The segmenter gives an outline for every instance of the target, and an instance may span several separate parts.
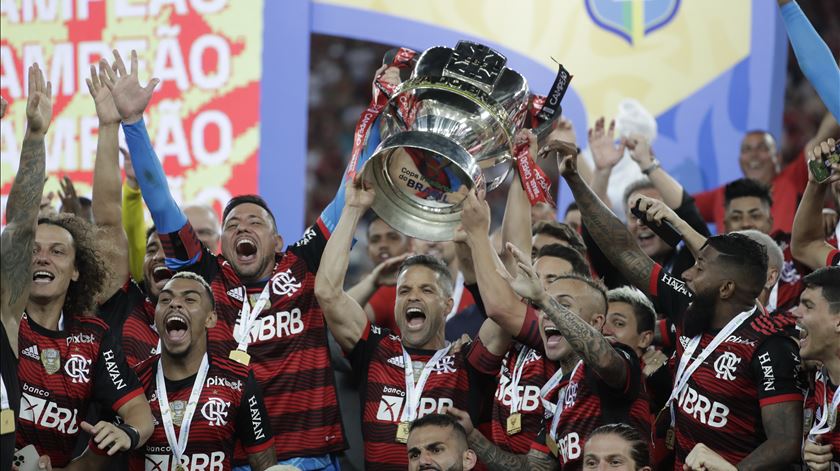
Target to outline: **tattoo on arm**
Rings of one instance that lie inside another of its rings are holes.
[[[605,206],[580,177],[569,178],[568,182],[590,234],[607,257],[634,286],[647,293],[649,289],[649,281],[655,262],[643,252],[623,223]]]
[[[40,202],[44,187],[45,169],[45,144],[43,138],[27,138],[23,142],[19,168],[9,195],[7,206],[8,225],[2,236],[2,265],[0,269],[4,293],[3,310],[7,309],[19,302],[24,296],[28,296],[28,289],[31,282],[31,269],[32,250]]]
[[[262,471],[277,464],[277,461],[274,448],[273,446],[265,450],[258,453],[248,453],[248,461],[252,470],[257,471]]]
[[[529,467],[529,460],[528,455],[522,455],[506,452],[491,442],[482,434],[475,429],[469,436],[469,446],[473,449],[480,460],[485,463],[490,471],[527,471],[534,468]]]
[[[553,298],[549,298],[549,304],[541,308],[568,341],[571,346],[582,358],[587,365],[593,368],[603,381],[612,386],[618,388],[622,387],[626,384],[627,376],[627,370],[625,361],[604,336],[593,327],[584,321],[580,317]]]
[[[763,470],[788,469],[799,456],[802,438],[801,434],[802,414],[802,403],[798,401],[790,401],[763,407],[761,413],[763,426],[768,439],[736,465],[740,471],[751,470]]]

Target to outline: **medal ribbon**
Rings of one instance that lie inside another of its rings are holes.
[[[567,407],[565,406],[566,398],[566,394],[569,390],[569,388],[572,384],[572,380],[575,379],[575,374],[583,363],[583,360],[579,360],[572,371],[572,375],[569,378],[569,382],[564,389],[557,394],[557,408],[554,412],[554,417],[551,418],[551,428],[547,430],[550,437],[555,441],[557,441],[557,426],[560,425],[560,416],[563,415],[563,410]]]
[[[375,121],[384,110],[390,97],[398,85],[383,82],[380,77],[375,77],[373,95],[367,109],[362,112],[355,128],[351,158],[347,170],[347,176],[351,179],[355,177],[357,164],[367,142],[369,132]],[[416,52],[406,48],[400,48],[394,55],[390,65],[401,69],[410,66]],[[401,114],[406,113],[408,110],[400,108]]]
[[[829,418],[832,413],[837,414],[837,410],[840,405],[840,389],[835,391],[829,408],[829,404],[827,398],[827,392],[829,388],[828,377],[828,372],[823,366],[822,373],[822,381],[824,386],[823,395],[823,407],[822,414],[818,421],[814,423],[808,435],[808,440],[815,441],[817,435],[820,435],[831,431],[832,428],[829,422]]]
[[[530,151],[530,147],[527,141],[515,147],[516,160],[519,175],[521,183],[526,192],[531,206],[535,205],[539,202],[544,202],[554,207],[555,203],[550,191],[551,184],[546,174],[536,163]]]
[[[452,309],[445,319],[445,322],[447,322],[458,313],[458,309],[460,305],[463,294],[464,288],[464,280],[463,273],[459,270],[455,282],[455,286],[452,297],[453,299],[453,305]]]
[[[540,391],[540,399],[545,410],[553,414],[556,408],[555,404],[548,400],[548,397],[551,392],[560,382],[563,376],[562,368],[559,368],[554,374],[542,387]]]
[[[190,426],[204,383],[209,367],[208,357],[205,352],[200,366],[183,416],[179,433],[176,439],[169,401],[167,395],[162,359],[159,360],[156,378],[156,391],[158,398],[163,426],[167,439],[176,462],[180,465],[181,459],[187,446]]]
[[[242,286],[243,292],[243,303],[239,318],[240,320],[234,331],[234,338],[238,343],[237,349],[246,353],[250,339],[250,331],[256,319],[265,307],[270,302],[270,290],[271,280],[268,280],[253,308],[251,307],[246,287]]]
[[[519,351],[519,355],[515,364],[513,372],[511,374],[511,378],[510,389],[511,393],[510,415],[514,415],[518,412],[520,405],[520,399],[518,391],[518,387],[524,368],[525,359],[530,355],[531,351],[529,347],[522,345]]]
[[[756,309],[752,309],[741,313],[729,321],[725,327],[720,331],[704,349],[691,365],[688,364],[694,352],[697,348],[702,338],[702,334],[694,336],[682,354],[674,382],[674,387],[670,396],[664,407],[670,407],[671,415],[671,427],[674,427],[676,415],[675,412],[674,401],[685,387],[690,377],[709,355],[745,321]]]
[[[403,354],[406,388],[406,406],[403,410],[400,421],[409,423],[417,419],[420,401],[425,384],[432,370],[443,357],[448,353],[452,346],[452,344],[442,349],[436,351],[433,357],[425,364],[422,373],[415,384],[414,377],[413,366],[410,356],[403,346]]]

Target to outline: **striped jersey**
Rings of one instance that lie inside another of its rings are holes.
[[[233,466],[234,441],[241,443],[247,453],[258,453],[274,445],[261,392],[251,368],[225,358],[220,358],[210,355],[207,376],[191,421],[186,449],[180,463],[188,470],[204,469],[218,471],[230,471]],[[131,453],[129,460],[129,470],[136,471],[149,469],[172,470],[177,464],[168,442],[161,417],[159,400],[157,396],[157,373],[160,355],[156,355],[137,365],[136,371],[146,393],[154,420],[155,427],[151,436],[145,445]],[[167,397],[172,413],[175,436],[179,435],[184,411],[191,394],[197,374],[184,379],[175,381],[166,380]]]
[[[80,424],[85,418],[90,402],[94,401],[115,412],[132,398],[144,394],[135,374],[128,366],[120,348],[111,335],[106,323],[99,318],[68,316],[64,330],[54,331],[41,327],[25,314],[20,322],[18,375],[22,391],[21,395],[17,439],[18,447],[34,444],[40,455],[49,455],[54,467],[64,467],[70,462],[80,429]]]
[[[121,346],[129,366],[134,366],[156,354],[159,340],[159,336],[155,327],[155,305],[136,282],[130,279],[105,302],[99,308],[99,316],[107,322],[114,338]]]
[[[365,445],[365,469],[381,471],[404,470],[409,466],[406,445],[397,441],[397,431],[406,403],[406,381],[402,343],[400,338],[386,329],[368,323],[362,337],[348,356],[355,376],[359,379],[363,434]],[[490,354],[478,339],[455,353],[449,352],[433,366],[419,401],[418,418],[431,413],[439,413],[445,406],[452,406],[469,412],[475,424],[483,414],[487,414],[490,406],[490,393],[495,387],[495,378],[502,358]],[[432,357],[435,351],[406,348],[412,362],[415,376]]]
[[[816,375],[813,395],[815,406],[814,423],[819,424],[826,414],[825,424],[830,430],[821,434],[820,444],[825,445],[832,444],[832,458],[830,462],[829,470],[833,471],[840,468],[840,425],[838,425],[838,417],[840,417],[840,407],[830,410],[833,398],[838,392],[838,387],[832,383],[825,369],[821,369]]]
[[[278,460],[296,457],[322,455],[344,450],[345,442],[328,348],[327,329],[322,311],[317,303],[314,293],[315,276],[329,233],[319,218],[317,225],[309,227],[298,242],[288,247],[285,253],[276,255],[273,274],[267,282],[246,286],[222,255],[215,255],[202,246],[189,222],[178,232],[160,235],[167,259],[192,261],[181,269],[201,274],[211,286],[216,304],[217,324],[208,331],[208,352],[218,358],[227,358],[238,344],[233,335],[246,296],[259,295],[268,282],[270,300],[250,329],[248,353],[251,367],[262,390],[275,439],[275,448]],[[238,448],[235,461],[237,465],[246,463],[244,454]]]

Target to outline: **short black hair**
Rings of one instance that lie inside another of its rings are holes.
[[[170,281],[177,279],[185,279],[197,282],[203,287],[208,298],[211,308],[215,310],[215,301],[212,290],[206,280],[200,275],[196,273],[188,271],[183,271],[175,273],[169,280]]]
[[[543,234],[559,239],[565,242],[570,246],[582,254],[586,253],[586,247],[579,233],[572,227],[565,223],[557,221],[539,221],[532,226],[532,235]]]
[[[567,207],[564,213],[564,218],[570,212],[575,210],[579,211],[579,208],[577,203],[575,202],[571,202]]]
[[[400,266],[398,272],[399,277],[404,271],[413,266],[425,266],[438,274],[442,290],[447,296],[451,296],[453,288],[453,279],[448,267],[440,258],[426,254],[420,254],[411,256],[405,259]]]
[[[146,232],[146,240],[154,233],[156,232],[156,227],[157,226],[153,225],[147,229]]]
[[[580,252],[571,247],[560,244],[548,244],[540,248],[534,260],[536,260],[542,257],[552,257],[564,260],[571,264],[573,273],[586,277],[591,276],[591,270],[589,264]]]
[[[744,197],[754,197],[758,198],[772,208],[773,202],[771,195],[770,187],[756,180],[748,178],[740,178],[725,185],[724,194],[725,207],[728,207],[732,200]]]
[[[466,447],[469,447],[466,430],[464,428],[454,417],[446,414],[433,413],[424,416],[412,422],[409,428],[409,432],[411,432],[418,428],[426,426],[435,426],[443,428],[452,427],[459,439],[463,440]]]
[[[828,301],[830,312],[835,313],[840,312],[840,267],[836,266],[830,266],[817,269],[803,278],[802,281],[805,288],[821,288],[822,296]]]
[[[642,467],[650,465],[650,456],[648,444],[636,428],[624,423],[613,423],[601,426],[592,431],[587,440],[587,442],[597,435],[609,435],[611,434],[619,436],[630,444],[631,457],[634,462],[633,469],[638,469]]]
[[[239,195],[231,198],[225,206],[222,217],[222,223],[226,220],[230,212],[236,207],[242,204],[249,203],[259,206],[266,210],[269,216],[273,226],[276,232],[277,226],[275,218],[266,201],[258,195],[252,194],[247,194],[245,195]]]
[[[746,235],[738,233],[723,234],[708,238],[706,244],[716,250],[719,254],[718,260],[726,265],[720,269],[736,275],[737,280],[752,298],[757,297],[763,289],[767,279],[768,259],[766,250],[762,245]]]

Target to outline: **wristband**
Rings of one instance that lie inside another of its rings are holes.
[[[653,159],[652,163],[647,167],[641,170],[642,173],[647,176],[650,175],[651,172],[660,167],[660,163],[657,159]]]
[[[126,423],[123,423],[116,426],[126,433],[130,440],[130,445],[129,450],[135,450],[139,444],[140,438],[140,434],[136,428]]]

